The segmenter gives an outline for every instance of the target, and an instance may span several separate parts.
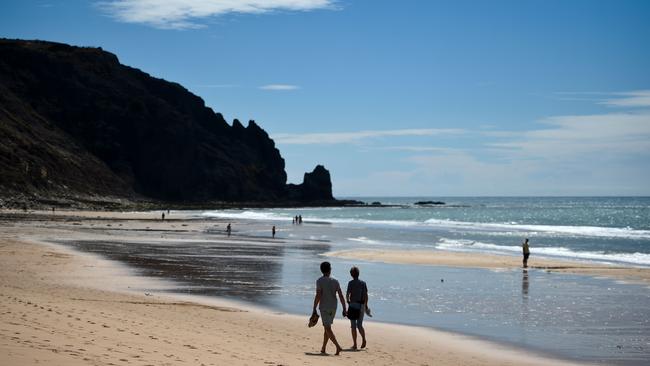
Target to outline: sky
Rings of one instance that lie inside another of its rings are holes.
[[[559,196],[650,195],[650,1],[606,0],[473,1],[401,0],[107,0],[101,1],[5,0],[0,3],[0,37],[48,40],[82,46],[100,47],[117,55],[122,63],[183,85],[231,122],[254,120],[271,135],[285,160],[289,182],[300,183],[305,172],[322,163],[331,172],[334,196]]]

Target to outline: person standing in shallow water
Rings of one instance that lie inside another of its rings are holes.
[[[346,304],[338,281],[334,278],[330,277],[331,271],[331,264],[328,262],[321,262],[320,269],[323,275],[317,280],[316,285],[317,289],[313,305],[313,313],[316,314],[316,307],[319,306],[322,323],[324,328],[323,344],[321,350],[322,355],[326,353],[326,347],[329,340],[336,346],[336,355],[339,355],[342,349],[338,343],[331,327],[336,314],[337,306],[336,297],[337,293],[343,309],[343,316],[346,317]]]
[[[362,338],[362,342],[360,348],[366,348],[366,340],[365,331],[362,324],[368,301],[368,293],[365,281],[359,280],[359,276],[360,272],[357,266],[353,266],[350,270],[350,274],[354,280],[349,281],[347,286],[346,297],[349,305],[348,312],[348,317],[350,318],[353,343],[352,349],[357,350],[357,328]]]
[[[276,226],[273,226],[272,229],[272,237],[275,238],[276,230]]]
[[[523,268],[527,268],[528,267],[527,265],[528,259],[530,255],[529,246],[529,240],[527,237],[522,244],[523,254]]]
[[[230,237],[231,235],[231,226],[230,222],[227,226],[226,230],[227,232],[227,236]]]

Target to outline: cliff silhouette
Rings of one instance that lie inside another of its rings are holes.
[[[79,47],[50,42],[0,39],[0,189],[6,201],[17,195],[37,195],[41,197],[66,197],[84,195],[147,199],[175,202],[228,201],[232,202],[333,201],[329,172],[321,165],[306,175],[302,185],[287,185],[284,159],[266,132],[252,120],[245,126],[236,119],[230,126],[222,116],[206,106],[203,100],[178,84],[153,77],[143,71],[121,64],[116,56],[99,48]]]

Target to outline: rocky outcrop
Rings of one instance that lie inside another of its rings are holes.
[[[304,173],[303,183],[298,185],[289,184],[287,188],[289,198],[298,201],[306,201],[333,200],[330,172],[321,165],[317,165],[311,173]]]
[[[116,56],[99,48],[86,48],[40,41],[0,40],[0,189],[4,192],[16,192],[55,195],[73,192],[86,194],[149,198],[168,201],[241,201],[332,200],[329,172],[321,167],[306,175],[299,195],[289,195],[291,190],[286,184],[285,162],[267,133],[252,120],[245,126],[236,119],[230,126],[222,115],[205,106],[204,101],[178,84],[155,78],[139,70],[120,64]]]

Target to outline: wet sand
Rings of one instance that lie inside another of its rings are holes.
[[[431,265],[466,268],[507,269],[522,268],[522,257],[488,254],[478,253],[451,252],[435,250],[381,250],[366,249],[360,250],[332,251],[323,255],[348,259],[355,259],[388,263],[423,265]],[[536,257],[533,249],[527,265],[531,269],[539,269],[551,272],[557,272],[598,276],[604,276],[632,282],[650,283],[650,268],[643,268],[589,263],[573,261],[556,260]]]
[[[268,365],[329,364],[348,364],[353,363],[382,365],[405,364],[430,365],[557,365],[570,363],[534,355],[529,352],[463,336],[421,328],[366,322],[369,347],[364,351],[344,352],[339,356],[318,354],[323,337],[321,327],[306,328],[307,316],[296,316],[219,300],[200,302],[154,294],[127,292],[129,287],[136,288],[140,279],[130,276],[128,270],[110,262],[40,242],[47,239],[95,239],[110,235],[113,240],[122,233],[125,241],[144,234],[163,239],[174,236],[174,230],[201,230],[226,224],[190,219],[174,212],[165,224],[151,213],[58,212],[52,215],[42,212],[29,214],[31,218],[4,215],[0,220],[0,365],[164,365],[168,364],[217,365],[264,364]],[[337,317],[334,329],[343,346],[348,348],[351,343],[347,320]],[[221,240],[242,240],[224,235]]]

